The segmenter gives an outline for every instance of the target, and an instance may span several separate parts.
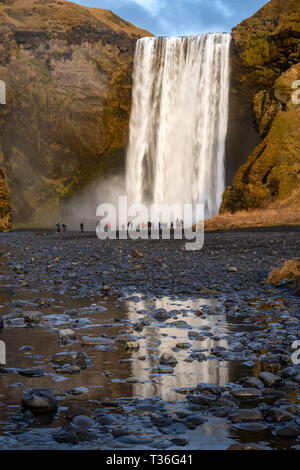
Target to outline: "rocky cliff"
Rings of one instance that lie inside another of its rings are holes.
[[[232,187],[228,188],[224,194],[221,212],[268,207],[277,204],[289,208],[300,204],[300,106],[292,102],[292,84],[300,78],[300,0],[272,0],[253,16],[233,29],[232,54],[232,82],[230,104],[230,121],[227,151],[228,158],[237,165],[242,164],[234,178]],[[250,148],[251,153],[245,164],[245,157]],[[257,136],[253,133],[256,128]]]
[[[43,225],[49,223],[49,218],[53,218],[63,204],[74,194],[79,192],[95,178],[109,174],[123,166],[131,99],[131,83],[133,59],[136,39],[150,34],[121,19],[108,10],[85,8],[67,1],[45,0],[0,0],[0,79],[6,83],[7,95],[7,105],[0,105],[0,165],[4,169],[0,173],[0,217],[3,221],[1,229],[9,229],[11,219],[10,202],[13,209],[13,224]]]
[[[5,232],[10,230],[12,222],[11,218],[12,216],[12,212],[8,193],[5,176],[4,172],[0,168],[0,231],[1,231]]]
[[[123,168],[131,99],[131,81],[135,39],[152,34],[137,28],[106,10],[86,8],[70,2],[57,0],[0,0],[0,79],[7,84],[7,105],[0,105],[0,230],[9,230],[12,218],[16,225],[51,225],[60,210],[72,197],[98,178],[104,177]],[[279,206],[289,208],[300,205],[300,106],[293,103],[291,87],[295,80],[300,80],[300,0],[272,0],[253,16],[234,28],[232,33],[231,60],[232,77],[230,95],[230,114],[227,144],[227,183],[232,184],[224,193],[221,213],[239,210]]]

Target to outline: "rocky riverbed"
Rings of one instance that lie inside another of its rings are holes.
[[[224,449],[245,448],[300,449],[300,367],[292,359],[293,343],[299,339],[300,305],[293,287],[286,282],[274,289],[264,282],[271,269],[286,260],[299,255],[300,239],[298,229],[281,229],[206,233],[204,249],[188,253],[182,240],[133,241],[129,240],[99,241],[93,233],[75,233],[57,234],[42,232],[1,234],[0,239],[0,339],[6,344],[6,363],[0,368],[0,449]]]

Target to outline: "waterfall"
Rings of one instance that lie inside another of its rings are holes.
[[[134,62],[132,105],[126,163],[126,181],[128,197],[131,203],[158,204],[170,204],[201,203],[205,204],[205,216],[209,217],[218,213],[225,187],[224,163],[228,116],[229,78],[229,49],[231,38],[230,34],[220,34],[216,33],[190,37],[144,38],[137,41]]]

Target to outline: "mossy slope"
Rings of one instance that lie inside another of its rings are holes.
[[[233,49],[232,70],[235,98],[232,98],[238,119],[242,119],[244,113],[252,109],[254,124],[262,140],[236,174],[232,187],[227,188],[224,194],[221,212],[267,207],[277,201],[291,200],[289,195],[293,194],[293,201],[300,201],[300,106],[292,102],[292,84],[300,78],[300,4],[298,0],[272,0],[251,18],[246,20],[233,30]]]

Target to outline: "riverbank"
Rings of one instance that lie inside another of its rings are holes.
[[[266,284],[270,271],[299,254],[300,240],[298,228],[263,229],[205,233],[205,247],[200,251],[186,252],[184,240],[98,240],[94,233],[69,232],[64,234],[42,232],[30,233],[16,232],[0,235],[0,324],[0,340],[6,344],[7,362],[0,370],[0,448],[99,449],[224,449],[247,446],[251,448],[299,449],[300,425],[300,366],[293,363],[293,342],[299,339],[300,301],[288,281],[277,288]],[[44,408],[36,409],[42,392]],[[38,387],[48,391],[31,392]]]

